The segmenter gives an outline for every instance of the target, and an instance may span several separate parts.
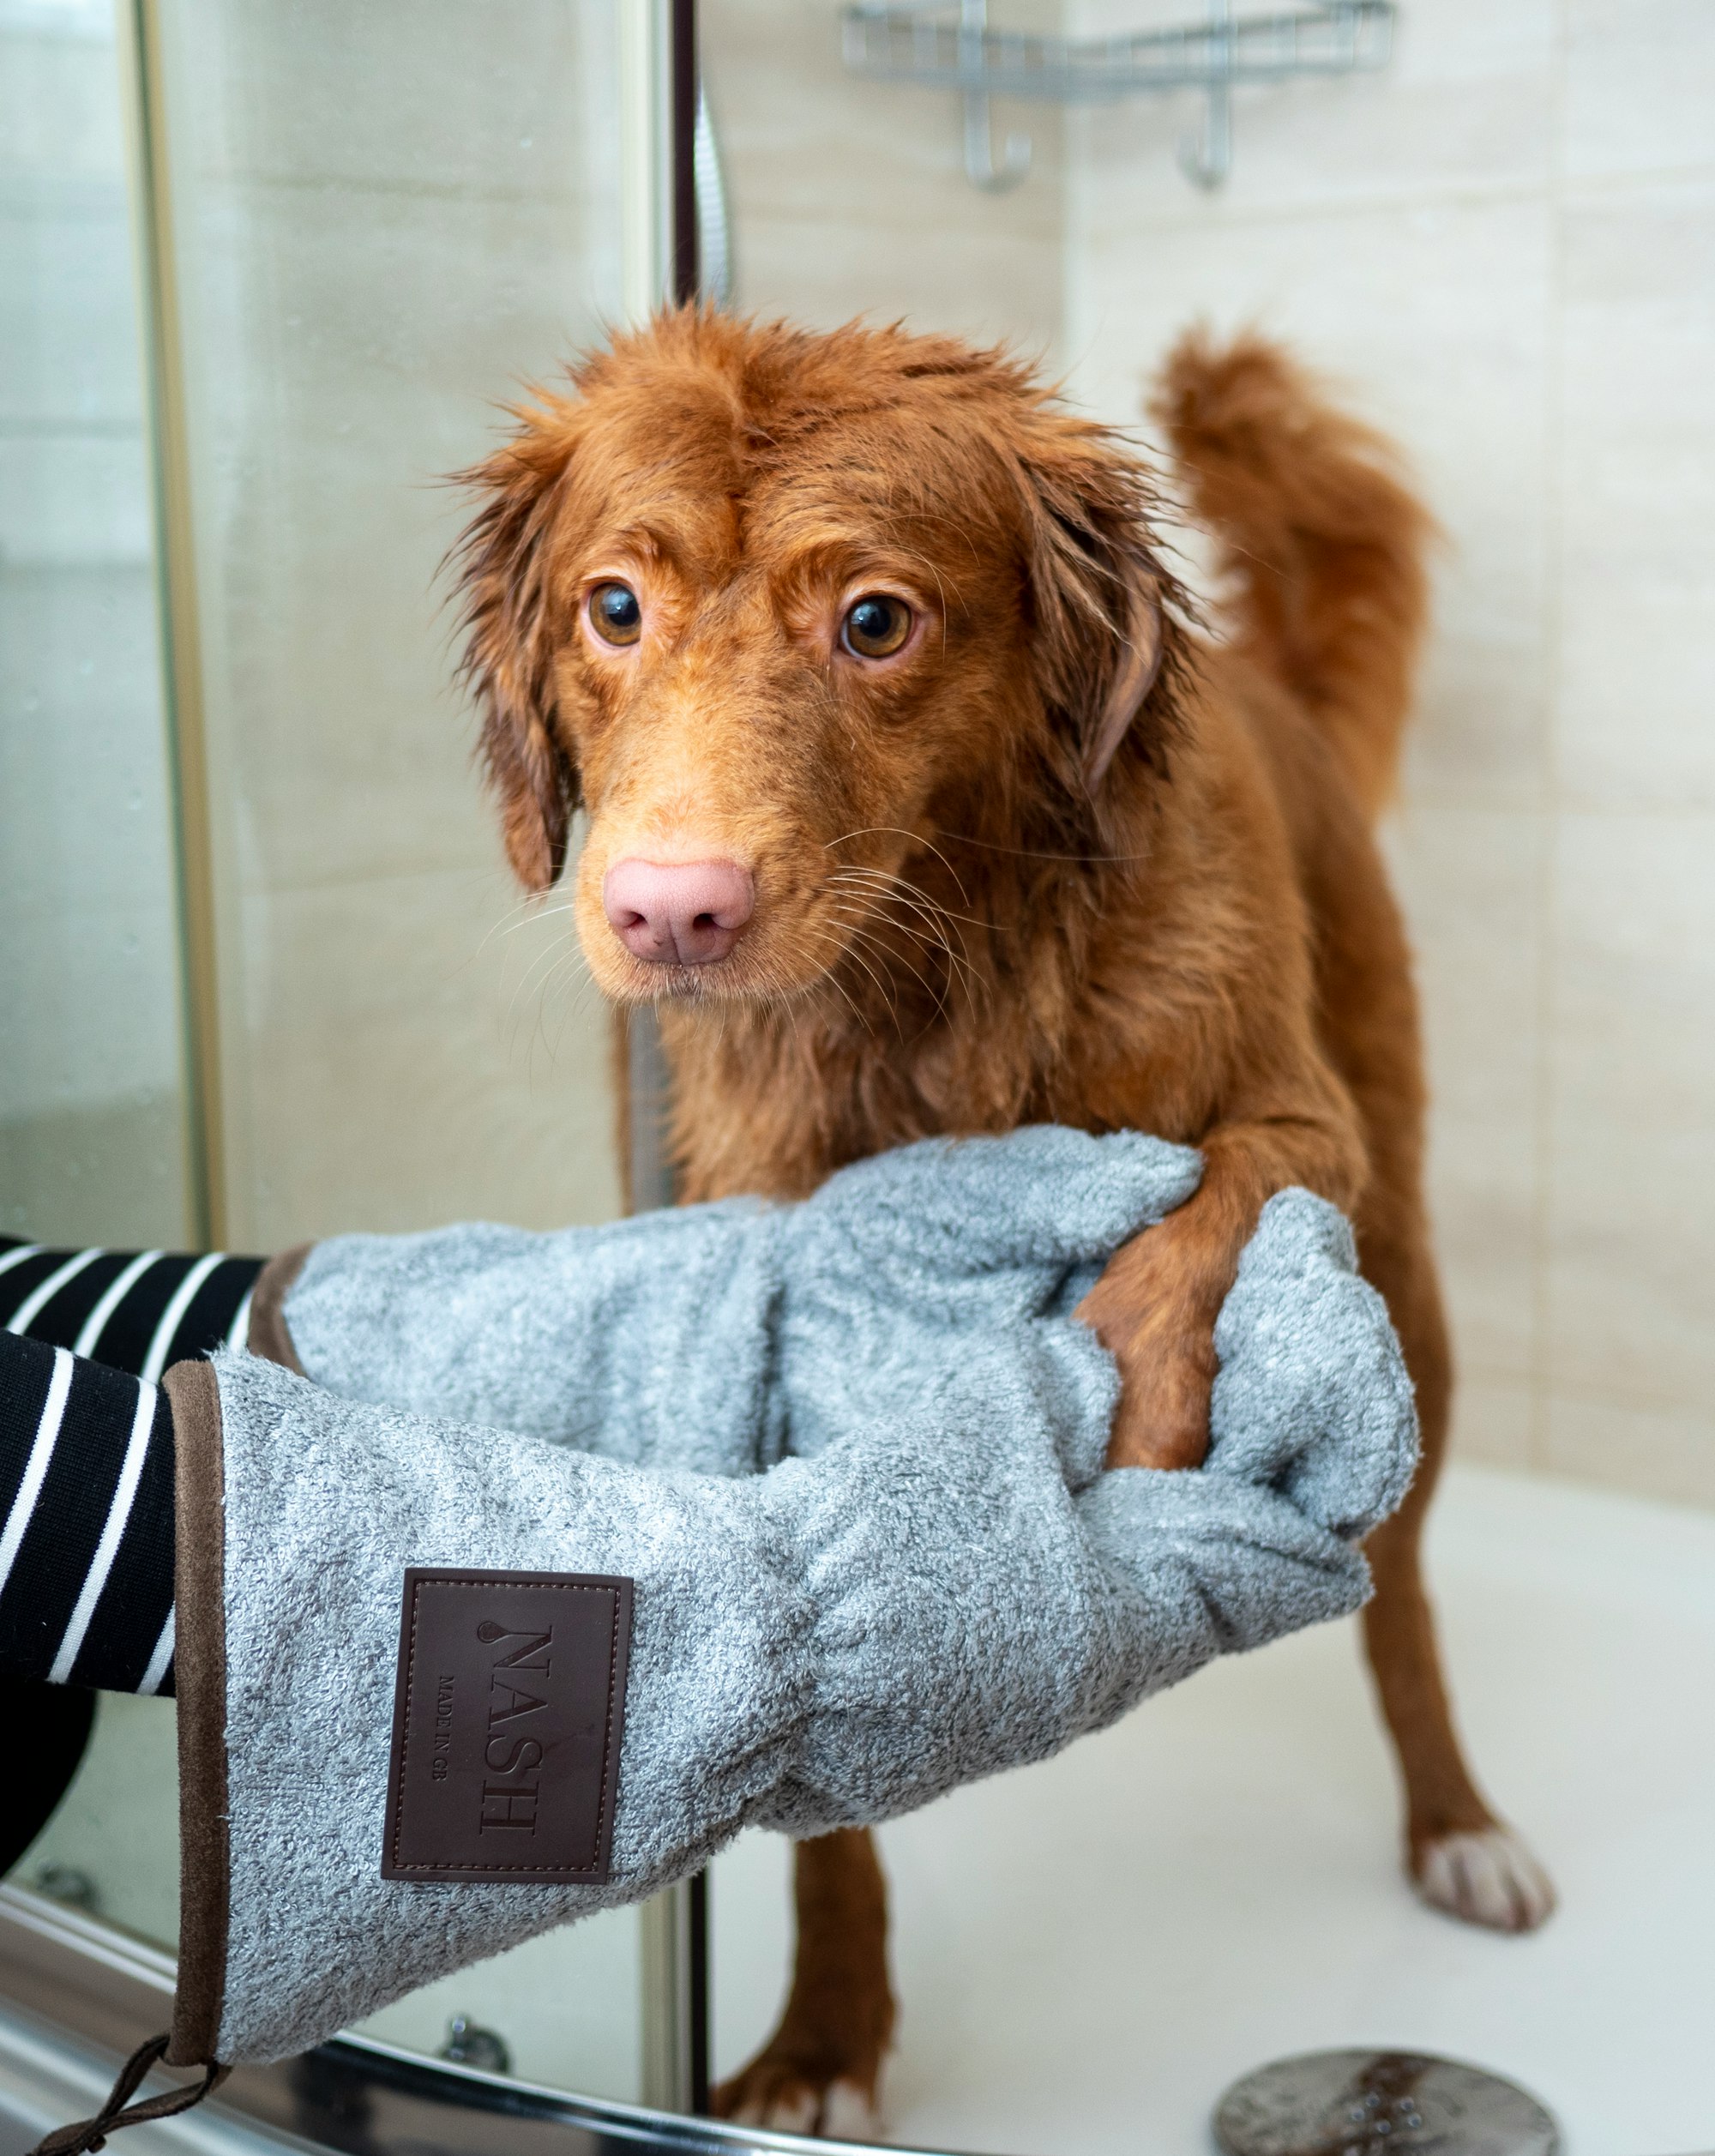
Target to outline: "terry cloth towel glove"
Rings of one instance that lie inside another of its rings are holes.
[[[1159,1211],[1164,1148],[1145,1138],[1039,1132],[912,1149],[845,1171],[802,1207],[691,1209],[659,1223],[664,1239],[745,1230],[707,1265],[701,1316],[648,1299],[683,1271],[662,1260],[606,1268],[647,1224],[496,1245],[462,1278],[480,1306],[486,1274],[511,1262],[512,1353],[560,1352],[557,1410],[503,1357],[490,1394],[468,1370],[490,1322],[447,1324],[442,1374],[461,1420],[345,1396],[258,1358],[226,1354],[168,1373],[180,1443],[178,1674],[184,1862],[180,1983],[170,2056],[179,2063],[268,2060],[300,2050],[412,1988],[590,1910],[642,1897],[695,1870],[747,1824],[805,1835],[897,1815],[971,1779],[1049,1755],[1212,1658],[1358,1606],[1368,1580],[1354,1541],[1399,1500],[1415,1458],[1411,1391],[1380,1300],[1356,1276],[1345,1221],[1303,1192],[1271,1202],[1220,1322],[1212,1455],[1200,1472],[1100,1472],[1118,1382],[1111,1361],[1068,1312],[1107,1252]],[[318,1376],[333,1325],[314,1313],[315,1261],[283,1304],[292,1337]],[[693,1389],[707,1359],[721,1360],[743,1406]],[[534,1728],[558,1740],[549,1769],[526,1742]],[[747,1474],[803,1434],[813,1451]],[[693,1445],[684,1425],[706,1410],[713,1440]],[[395,1672],[411,1677],[394,1742]],[[470,1799],[452,1831],[436,1805]]]
[[[1198,1153],[1134,1133],[1104,1141],[1056,1126],[1035,1126],[996,1141],[929,1141],[856,1164],[797,1206],[744,1199],[653,1212],[612,1226],[538,1233],[481,1223],[405,1236],[349,1235],[286,1254],[266,1268],[256,1293],[272,1356],[346,1398],[504,1428],[641,1464],[745,1474],[821,1446],[861,1419],[919,1410],[938,1376],[966,1359],[1014,1353],[1013,1334],[1043,1313],[1062,1315],[1085,1293],[1115,1248],[1189,1197],[1201,1176]]]

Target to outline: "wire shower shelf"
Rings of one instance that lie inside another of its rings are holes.
[[[1230,0],[1212,0],[1207,21],[1099,38],[1078,39],[997,31],[987,23],[986,0],[857,1],[842,10],[844,57],[849,69],[874,80],[910,82],[959,93],[963,99],[966,172],[973,184],[995,192],[1019,184],[1030,167],[1029,137],[1012,134],[996,158],[989,105],[994,97],[1088,104],[1195,88],[1205,93],[1207,109],[1202,134],[1181,145],[1180,160],[1188,177],[1206,189],[1220,184],[1231,164],[1231,93],[1234,87],[1376,69],[1388,60],[1397,10],[1393,0],[1337,0],[1294,11],[1235,17]]]

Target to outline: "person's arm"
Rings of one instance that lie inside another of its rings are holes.
[[[264,1266],[262,1258],[223,1253],[194,1254],[49,1246],[0,1236],[0,1328],[57,1346],[153,1382],[174,1362],[226,1346],[247,1346],[253,1291]]]
[[[0,1673],[14,1678],[140,1693],[171,1692],[173,1689],[174,1460],[172,1412],[159,1386],[40,1341],[0,1331]]]
[[[147,1693],[172,1691],[173,1478],[171,1414],[157,1381],[172,1362],[245,1343],[260,1257],[60,1247],[0,1236],[0,1671],[15,1680]],[[68,1750],[65,1780],[76,1763]]]

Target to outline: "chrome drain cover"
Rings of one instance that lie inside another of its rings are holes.
[[[1518,2085],[1479,2068],[1427,2054],[1352,2049],[1312,2053],[1271,2063],[1241,2079],[1220,2099],[1213,2124],[1223,2156],[1382,2156],[1382,2152],[1411,2151],[1417,2156],[1559,2156],[1559,2130],[1548,2110]]]

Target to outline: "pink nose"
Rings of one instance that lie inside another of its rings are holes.
[[[602,891],[608,924],[631,953],[644,962],[696,966],[719,962],[731,953],[751,920],[755,903],[753,877],[740,865],[725,859],[670,865],[633,858],[617,862],[606,873]]]

